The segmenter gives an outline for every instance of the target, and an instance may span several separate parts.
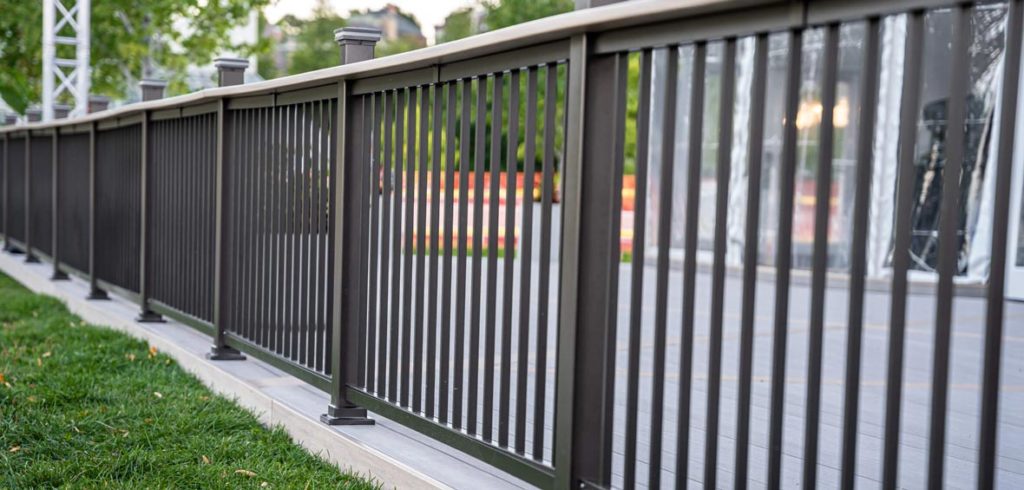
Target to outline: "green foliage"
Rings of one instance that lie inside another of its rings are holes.
[[[115,331],[86,325],[55,299],[31,293],[0,273],[0,487],[9,488],[275,488],[334,488],[373,489],[373,484],[344,472],[293,444],[283,428],[264,428],[256,417],[226,398],[215,395],[169,358],[142,342]]]
[[[436,42],[441,43],[448,42],[468,37],[475,34],[472,23],[473,7],[465,7],[454,11],[445,18],[444,30],[442,34],[438,36]]]
[[[228,34],[231,29],[247,22],[252,11],[262,9],[270,0],[181,1],[177,0],[105,0],[92,3],[91,45],[92,93],[121,98],[132,90],[131,81],[142,78],[149,67],[159,67],[161,75],[169,75],[168,93],[175,94],[186,91],[186,68],[191,64],[201,64],[211,60],[227,49],[247,53],[255,48],[231,45]],[[0,96],[17,111],[23,109],[27,102],[39,100],[41,87],[42,29],[42,1],[0,0]],[[58,57],[74,57],[74,46],[58,46]],[[14,74],[23,75],[25,83],[19,83]]]
[[[490,30],[494,30],[549,16],[572,11],[575,5],[573,0],[484,0],[483,4],[486,10],[486,24]]]
[[[292,75],[337,66],[339,61],[338,47],[334,40],[334,31],[347,25],[350,17],[367,13],[366,11],[350,11],[347,17],[338,14],[327,0],[319,0],[314,8],[312,17],[308,19],[301,19],[291,15],[285,16],[277,24],[286,38],[294,43],[294,49],[289,53],[283,71],[277,68],[274,57],[277,40],[266,39],[267,50],[259,59],[259,73],[266,79],[287,75]],[[400,39],[392,41],[381,41],[375,48],[375,57],[381,57],[413,50],[422,47],[411,39]],[[409,14],[399,11],[399,14],[416,23],[416,19]]]
[[[278,24],[286,34],[292,36],[296,44],[296,49],[292,52],[288,62],[287,74],[302,73],[338,65],[339,57],[338,45],[334,42],[334,30],[345,26],[347,22],[325,1],[321,0],[314,9],[312,18],[308,20],[298,19],[292,16],[287,16]]]
[[[401,53],[421,48],[422,46],[412,39],[404,38],[400,38],[392,41],[381,41],[375,48],[375,57],[382,57]]]

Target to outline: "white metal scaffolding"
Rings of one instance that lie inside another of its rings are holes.
[[[54,105],[59,101],[62,94],[66,93],[72,96],[74,103],[71,115],[79,115],[87,112],[90,78],[90,0],[43,0],[43,82],[42,99],[43,119],[47,121],[54,119]],[[75,46],[76,54],[74,58],[58,58],[57,48],[59,45]]]

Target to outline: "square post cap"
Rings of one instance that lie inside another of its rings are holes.
[[[248,68],[249,64],[248,59],[231,57],[219,57],[214,60],[214,66],[219,70],[244,70]]]
[[[374,48],[376,44],[381,38],[381,33],[380,29],[361,27],[348,27],[335,30],[335,40],[340,49],[340,61],[342,65],[346,64],[369,60],[374,58]]]
[[[365,27],[345,27],[334,30],[335,42],[341,46],[349,44],[366,45],[374,45],[381,40],[382,35],[380,29]]]
[[[42,109],[38,107],[31,107],[26,110],[26,114],[28,122],[38,122],[42,120]]]
[[[110,97],[99,95],[90,95],[88,99],[88,113],[100,112],[108,109],[110,101]]]
[[[8,126],[13,125],[17,123],[18,118],[16,114],[7,113],[3,115],[2,124]]]
[[[71,106],[64,104],[55,104],[53,109],[54,111],[54,119],[60,119],[67,118],[71,110]]]
[[[145,101],[155,100],[163,98],[167,82],[162,80],[150,79],[143,79],[138,83],[142,93],[142,100]]]
[[[218,71],[218,78],[219,86],[224,86],[239,85],[244,83],[244,73],[249,65],[249,61],[243,58],[225,57],[220,57],[214,60],[214,65]]]

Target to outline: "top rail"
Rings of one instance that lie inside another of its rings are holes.
[[[335,83],[342,80],[354,80],[392,75],[415,70],[435,68],[432,82],[443,81],[446,74],[440,67],[569,39],[577,34],[596,33],[598,52],[610,52],[677,43],[694,35],[687,26],[709,25],[696,21],[734,14],[739,11],[750,12],[750,21],[736,20],[716,24],[716,29],[709,31],[698,29],[705,39],[749,34],[767,29],[776,30],[906,12],[910,10],[951,6],[958,3],[952,0],[895,0],[881,4],[876,2],[833,0],[634,0],[626,2],[561,14],[405,53],[298,74],[250,84],[212,88],[173,97],[127,105],[75,118],[0,127],[0,134],[18,131],[70,126],[95,121],[126,117],[145,111],[180,108],[223,99],[276,94]],[[565,49],[560,58],[568,58],[568,43],[551,44]],[[462,73],[465,65],[457,65],[453,72]],[[770,14],[773,21],[766,24],[764,13]]]

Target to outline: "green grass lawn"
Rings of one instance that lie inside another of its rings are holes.
[[[345,473],[294,444],[282,428],[267,429],[251,414],[229,400],[215,395],[168,357],[150,348],[146,343],[110,330],[86,325],[55,299],[34,294],[0,273],[0,488],[39,488],[60,487],[83,488],[375,488],[374,484]]]

